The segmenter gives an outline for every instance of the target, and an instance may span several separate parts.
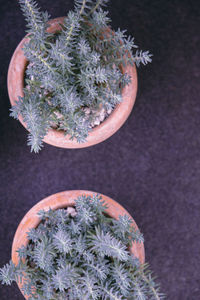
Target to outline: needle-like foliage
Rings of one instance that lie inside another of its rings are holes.
[[[103,10],[109,0],[75,0],[75,9],[69,12],[59,32],[51,33],[47,32],[49,16],[47,12],[41,12],[36,2],[32,0],[19,0],[20,5],[27,22],[29,41],[24,46],[23,51],[29,63],[25,72],[25,78],[24,97],[17,100],[11,111],[11,116],[17,118],[21,115],[29,130],[28,143],[31,147],[31,151],[37,152],[41,149],[43,140],[49,129],[63,130],[65,134],[81,143],[86,141],[89,132],[96,119],[95,113],[87,115],[85,109],[89,108],[93,111],[103,109],[112,111],[118,103],[122,102],[122,88],[130,82],[130,78],[122,72],[122,66],[135,62],[138,67],[141,63],[145,65],[152,60],[148,51],[144,52],[138,51],[133,55],[132,50],[137,47],[133,38],[126,36],[125,31],[110,31],[108,12]]]
[[[159,300],[165,298],[159,291],[159,287],[155,282],[147,265],[141,265],[138,259],[131,254],[128,247],[134,242],[139,242],[143,241],[142,236],[138,230],[136,238],[131,232],[135,232],[133,225],[127,216],[121,216],[119,221],[113,219],[106,214],[106,206],[99,195],[95,195],[91,196],[82,196],[75,200],[75,206],[72,208],[65,208],[56,210],[42,211],[38,214],[41,220],[40,224],[35,228],[30,229],[28,233],[29,242],[27,246],[22,245],[18,252],[19,262],[16,266],[11,262],[0,269],[0,279],[2,284],[10,285],[13,281],[19,282],[23,277],[23,284],[22,291],[31,299],[44,299],[49,300],[60,299],[81,300],[85,299],[90,300],[131,300],[135,299],[140,300]]]

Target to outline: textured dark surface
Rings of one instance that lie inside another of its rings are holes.
[[[176,0],[172,1],[156,0],[111,0],[109,6],[114,28],[128,29],[128,33],[134,36],[142,49],[149,49],[154,55],[152,64],[138,70],[139,88],[137,99],[132,113],[125,125],[110,139],[98,145],[83,150],[65,150],[46,145],[38,155],[32,154],[26,144],[26,131],[21,124],[8,116],[9,104],[6,83],[7,70],[12,53],[24,35],[25,23],[16,1],[4,1],[0,4],[0,63],[1,67],[0,86],[1,99],[0,114],[1,155],[0,200],[0,265],[9,261],[13,236],[18,224],[23,216],[36,202],[49,195],[60,191],[72,189],[87,189],[103,193],[118,201],[132,214],[145,237],[146,260],[151,264],[151,268],[157,276],[168,299],[193,300],[200,299],[200,250],[200,228],[199,224],[200,198],[200,121],[199,52],[198,11],[199,1]],[[65,15],[73,5],[73,0],[40,0],[39,3],[44,10],[48,10],[52,17]],[[0,299],[24,299],[14,284],[12,287],[0,287]]]

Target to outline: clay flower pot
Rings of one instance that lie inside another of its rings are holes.
[[[44,199],[31,208],[28,212],[24,217],[20,223],[15,234],[12,247],[12,260],[14,264],[18,263],[17,249],[28,244],[27,232],[32,228],[36,228],[40,221],[40,220],[37,214],[40,210],[44,210],[48,211],[50,208],[54,210],[71,206],[75,205],[74,199],[81,195],[92,196],[95,192],[80,190],[74,190],[68,191],[58,193],[50,196]],[[132,219],[134,228],[137,229],[139,228],[131,216],[122,206],[112,199],[107,196],[100,194],[108,207],[107,211],[106,211],[109,216],[113,218],[118,219],[119,215],[124,215],[126,214]],[[131,246],[130,251],[134,256],[138,258],[142,264],[145,262],[144,243],[133,242],[132,247]],[[19,281],[18,286],[22,293],[21,287],[22,285]],[[28,299],[25,295],[24,298]]]
[[[64,135],[63,131],[58,131],[54,129],[50,129],[47,134],[44,138],[44,142],[58,147],[67,148],[82,148],[91,146],[99,143],[105,140],[114,134],[124,123],[128,117],[131,112],[136,98],[137,88],[137,78],[136,67],[130,65],[126,67],[122,67],[123,73],[127,73],[131,78],[131,83],[124,88],[122,92],[123,101],[119,104],[118,104],[109,117],[98,126],[97,126],[90,131],[85,143],[79,143],[75,140],[71,141],[69,135]],[[24,79],[24,75],[26,67],[28,63],[26,58],[22,49],[24,44],[28,41],[28,37],[26,35],[19,44],[15,51],[13,55],[9,66],[8,75],[8,93],[12,107],[18,99],[19,96],[23,97]],[[48,29],[48,32],[53,32],[57,31],[61,29],[60,23],[63,23],[64,17],[60,17],[52,20],[49,22],[50,26]],[[23,126],[26,127],[26,125],[23,121],[22,117],[20,115],[19,119]]]

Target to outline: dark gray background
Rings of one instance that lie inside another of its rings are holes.
[[[65,150],[46,145],[38,155],[32,154],[26,144],[27,133],[21,124],[8,116],[9,104],[6,83],[8,64],[15,48],[24,35],[25,23],[17,2],[3,0],[0,4],[0,40],[0,60],[1,72],[0,83],[1,103],[0,110],[1,160],[0,191],[1,195],[0,210],[0,265],[6,263],[10,257],[12,239],[18,224],[26,212],[37,202],[50,194],[69,189],[87,189],[106,194],[119,202],[131,213],[145,237],[146,260],[151,264],[151,268],[158,277],[163,290],[167,295],[167,299],[189,300],[200,299],[199,277],[200,241],[199,211],[200,207],[200,147],[199,58],[198,6],[200,1],[176,0],[172,1],[156,0],[111,0],[109,6],[113,28],[128,29],[128,33],[135,37],[137,43],[144,49],[149,49],[154,55],[152,64],[138,70],[139,89],[135,106],[131,115],[126,123],[113,137],[98,145],[83,150]],[[73,0],[39,0],[40,6],[54,17],[63,16],[73,5]],[[14,284],[12,287],[0,287],[0,299],[24,299]]]

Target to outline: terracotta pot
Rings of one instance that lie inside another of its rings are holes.
[[[24,217],[20,223],[15,234],[12,247],[12,260],[14,264],[18,263],[17,249],[21,247],[22,245],[26,246],[28,243],[27,232],[32,228],[36,228],[40,221],[40,220],[37,214],[40,210],[49,210],[49,208],[53,209],[53,210],[70,206],[72,206],[75,204],[74,200],[79,196],[83,195],[93,196],[94,192],[82,190],[73,190],[71,191],[67,191],[58,193],[50,196],[44,199],[31,208],[28,212]],[[100,194],[108,206],[108,208],[106,211],[110,217],[118,219],[119,215],[122,215],[126,214],[132,219],[134,228],[137,229],[139,228],[131,216],[122,206],[112,199],[107,196]],[[145,262],[145,258],[144,245],[143,243],[136,243],[135,241],[130,249],[131,253],[140,260],[141,264]],[[18,287],[19,287],[23,295],[23,293],[21,289],[22,284],[18,283]],[[27,297],[24,298],[28,299]]]
[[[98,126],[92,129],[87,138],[86,142],[82,143],[79,143],[75,140],[70,140],[70,135],[64,135],[63,131],[58,131],[54,129],[50,129],[47,134],[44,138],[44,142],[58,147],[67,148],[82,148],[91,146],[99,143],[105,140],[114,134],[124,123],[128,117],[131,112],[136,98],[137,88],[137,76],[135,64],[132,68],[132,66],[123,67],[122,71],[127,73],[131,78],[131,83],[123,89],[122,93],[123,101],[119,104],[116,107],[109,117],[103,122]],[[23,97],[24,79],[24,75],[26,67],[28,62],[24,55],[22,48],[23,48],[24,43],[28,41],[28,37],[26,36],[20,43],[16,49],[13,55],[9,66],[8,75],[8,93],[12,107],[18,99],[18,95],[19,96]],[[48,29],[49,32],[54,32],[60,30],[61,28],[59,24],[63,23],[64,17],[60,17],[62,18],[57,18],[50,21],[50,26]],[[26,125],[23,121],[22,117],[20,115],[19,119],[23,126],[26,127]]]

